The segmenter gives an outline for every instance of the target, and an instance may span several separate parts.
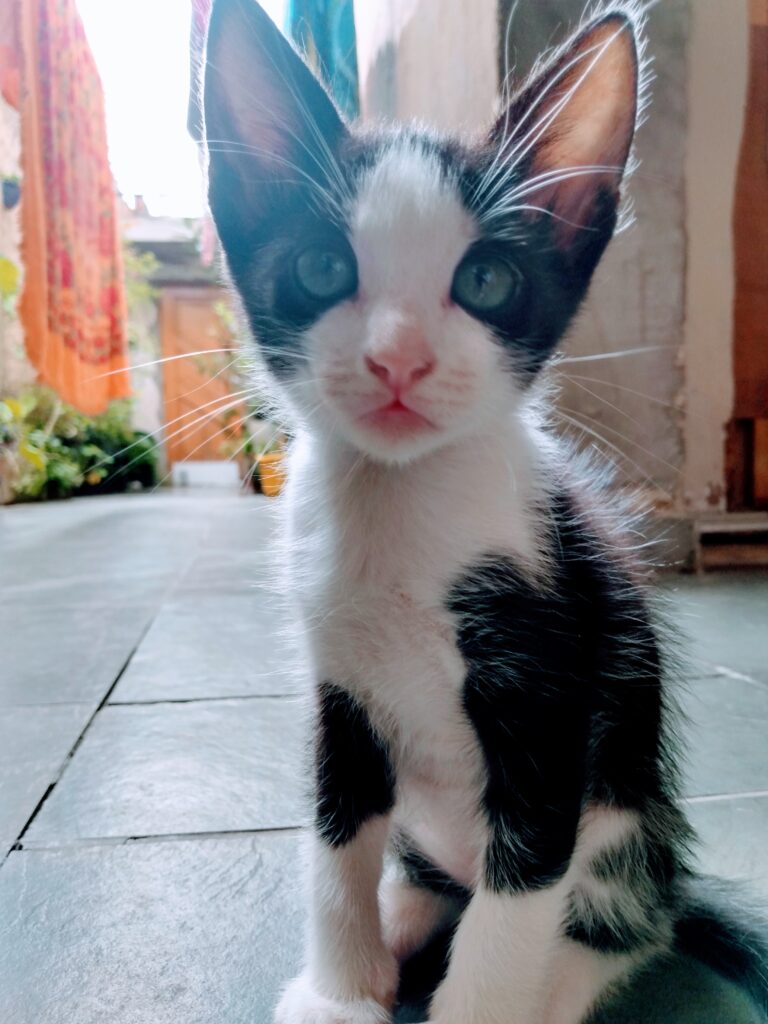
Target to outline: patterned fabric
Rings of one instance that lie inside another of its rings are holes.
[[[359,100],[358,75],[353,0],[289,0],[286,23],[291,36],[302,49],[328,86],[339,108],[348,118],[353,119],[359,115]]]
[[[126,314],[122,262],[114,187],[108,160],[103,94],[100,80],[74,0],[11,0],[17,11],[21,54],[22,194],[22,252],[25,280],[20,309],[28,355],[42,380],[67,401],[89,415],[102,411],[111,399],[131,393],[127,362]]]

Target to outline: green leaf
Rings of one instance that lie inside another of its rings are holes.
[[[47,462],[45,454],[39,449],[30,444],[28,440],[22,440],[19,445],[19,454],[36,469],[42,472],[46,470]]]

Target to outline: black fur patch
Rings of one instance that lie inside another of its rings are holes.
[[[555,577],[548,590],[533,584],[509,558],[491,557],[454,584],[447,605],[458,618],[458,645],[468,668],[463,701],[484,752],[488,774],[484,800],[492,835],[486,857],[486,884],[495,891],[533,889],[552,883],[565,872],[573,850],[581,811],[587,802],[637,809],[673,806],[662,742],[662,683],[658,647],[642,591],[621,571],[568,495],[563,491],[550,509]],[[667,854],[660,847],[654,855],[662,862]],[[666,836],[658,842],[672,844]]]
[[[610,923],[598,915],[588,918],[577,913],[572,906],[567,920],[565,933],[568,938],[603,954],[627,954],[635,952],[654,943],[660,936],[660,930],[656,920],[662,916],[663,912],[661,908],[649,908],[649,915],[636,920],[627,915],[618,914]]]
[[[677,911],[678,897],[676,884],[681,868],[680,858],[671,837],[655,834],[652,829],[640,829],[621,843],[604,849],[597,854],[589,865],[589,873],[599,882],[602,899],[597,903],[584,891],[572,893],[566,927],[567,936],[602,953],[628,953],[652,944],[668,940]],[[673,817],[662,811],[668,830],[674,826]],[[685,836],[687,826],[680,814],[680,837]],[[653,818],[649,813],[648,823],[653,824]]]
[[[600,852],[594,859],[590,866],[590,873],[600,882],[615,882],[625,887],[634,888],[642,881],[650,882],[657,890],[663,890],[671,884],[675,877],[678,865],[677,860],[668,846],[650,841],[642,833],[638,833],[617,846],[608,847]]]
[[[395,845],[396,852],[408,879],[413,885],[425,888],[439,895],[446,896],[463,905],[467,904],[471,896],[471,892],[448,875],[435,865],[426,857],[404,836],[399,836]]]
[[[386,814],[394,806],[395,774],[387,744],[373,728],[365,710],[348,692],[328,681],[319,686],[319,709],[316,733],[316,827],[320,836],[332,846],[341,846],[351,841],[365,822],[374,816]]]

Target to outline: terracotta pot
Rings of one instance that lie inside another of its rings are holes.
[[[262,492],[268,496],[278,496],[285,484],[285,460],[283,452],[277,451],[264,454],[258,457],[258,468]]]

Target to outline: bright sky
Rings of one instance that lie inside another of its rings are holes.
[[[135,194],[142,194],[152,215],[198,217],[204,208],[198,151],[186,129],[189,80],[189,53],[190,0],[133,0],[128,4],[107,0],[76,0],[99,69],[105,93],[110,160],[118,188],[130,201]],[[282,25],[283,0],[262,0],[262,6]]]

